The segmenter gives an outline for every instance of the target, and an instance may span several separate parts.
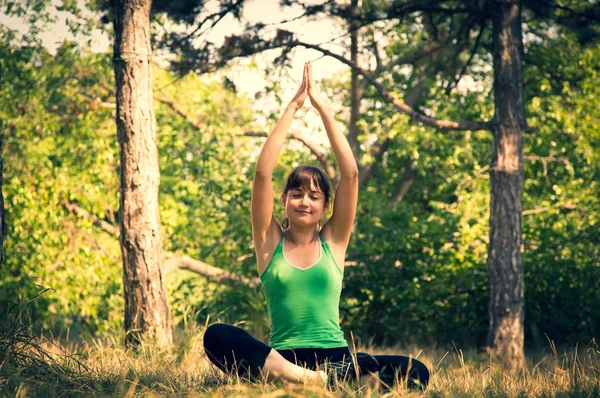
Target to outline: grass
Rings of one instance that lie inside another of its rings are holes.
[[[226,377],[210,364],[202,348],[202,326],[189,325],[176,334],[174,348],[169,352],[158,350],[150,346],[142,346],[136,352],[125,350],[117,338],[113,337],[78,343],[34,339],[23,330],[11,342],[5,334],[0,338],[0,385],[0,396],[105,396],[118,397],[151,396],[270,397],[290,397],[319,396],[342,397],[356,396],[373,397],[393,397],[397,396],[424,397],[600,397],[600,349],[593,340],[585,349],[574,348],[568,352],[559,353],[551,343],[548,352],[529,355],[526,367],[516,372],[507,372],[493,362],[486,354],[454,348],[449,352],[441,349],[371,348],[359,347],[359,350],[379,354],[401,353],[416,356],[431,369],[430,387],[424,392],[408,391],[405,386],[399,385],[391,392],[385,393],[365,387],[346,385],[332,392],[310,385],[286,385],[281,382],[270,383],[266,382],[252,384],[234,377]]]

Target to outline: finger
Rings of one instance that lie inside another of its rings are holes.
[[[306,76],[306,67],[304,67],[303,72],[303,74],[301,84],[299,90],[300,91],[302,91],[303,90],[305,86]]]
[[[308,65],[308,83],[311,88],[312,86],[312,65],[309,60]]]
[[[303,78],[303,87],[306,88],[308,87],[308,64],[306,61],[304,65]]]

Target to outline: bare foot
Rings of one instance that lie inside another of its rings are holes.
[[[364,386],[369,387],[375,389],[378,387],[379,383],[379,378],[377,373],[373,373],[371,372],[362,376],[361,375],[360,382],[361,386]]]

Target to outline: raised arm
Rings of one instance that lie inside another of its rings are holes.
[[[285,110],[279,121],[267,139],[258,158],[255,170],[251,200],[252,233],[258,260],[259,272],[261,272],[261,256],[269,252],[269,249],[273,248],[279,238],[279,227],[273,215],[273,204],[274,196],[272,182],[272,174],[282,147],[285,141],[290,125],[297,110],[301,108],[307,95],[308,67],[305,63],[301,86],[290,103]]]
[[[330,143],[340,170],[340,178],[336,193],[332,216],[323,228],[323,235],[328,236],[334,244],[341,246],[345,250],[349,241],[355,216],[358,197],[358,168],[351,148],[346,138],[339,129],[336,122],[328,108],[317,93],[312,80],[312,65],[308,63],[308,93],[311,103],[319,113],[323,122]]]

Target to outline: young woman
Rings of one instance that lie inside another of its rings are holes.
[[[272,379],[277,377],[294,382],[330,383],[333,379],[344,381],[351,377],[379,377],[384,386],[391,386],[398,377],[408,380],[409,387],[426,387],[430,373],[421,362],[407,357],[358,353],[352,357],[339,324],[339,305],[345,257],[356,212],[358,193],[358,169],[350,147],[324,102],[320,99],[313,86],[311,64],[305,63],[302,84],[264,145],[256,164],[251,206],[253,238],[257,257],[257,265],[272,323],[269,346],[255,339],[242,329],[224,324],[214,324],[207,328],[204,338],[205,349],[210,360],[224,372],[254,378],[262,374]],[[316,167],[302,166],[295,168],[288,177],[281,199],[285,208],[286,218],[280,226],[273,214],[273,199],[272,174],[295,113],[302,107],[307,96],[321,117],[340,170],[339,184],[336,191],[332,215],[321,229],[320,222],[331,203],[330,187],[328,179],[324,172]]]

